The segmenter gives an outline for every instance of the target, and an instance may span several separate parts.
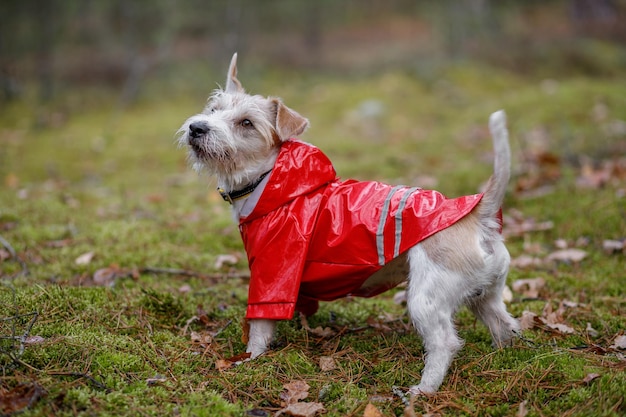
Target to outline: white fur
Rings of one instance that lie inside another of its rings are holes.
[[[410,388],[411,393],[433,393],[439,388],[455,355],[464,344],[458,336],[452,319],[461,304],[466,304],[489,329],[496,347],[507,345],[519,330],[519,324],[508,313],[501,298],[510,259],[499,230],[500,226],[497,217],[510,175],[510,152],[504,111],[491,114],[490,125],[495,150],[494,173],[488,183],[483,199],[475,210],[459,222],[414,246],[407,252],[409,286],[407,306],[412,323],[422,337],[426,354],[421,383]],[[308,125],[307,120],[286,106],[278,99],[246,95],[237,77],[236,53],[230,64],[225,90],[215,91],[203,112],[188,119],[179,130],[179,144],[189,146],[190,159],[196,169],[205,168],[217,176],[218,184],[227,191],[236,190],[247,186],[273,167],[281,142],[304,131]],[[247,350],[254,359],[268,350],[277,324],[271,320],[251,320]],[[397,282],[397,277],[392,274],[407,270],[396,262],[391,262],[371,279],[376,281],[388,279]],[[234,202],[233,209],[236,219],[247,211],[261,192],[261,187],[248,197]],[[210,129],[201,137],[191,134],[190,126],[197,122],[204,123]],[[245,127],[241,122],[249,119],[255,127]]]

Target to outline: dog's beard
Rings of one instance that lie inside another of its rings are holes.
[[[222,165],[227,164],[232,161],[237,152],[236,149],[223,145],[222,143],[210,137],[212,135],[205,135],[203,138],[189,139],[188,140],[190,156],[195,162],[204,164],[210,167],[213,165]]]

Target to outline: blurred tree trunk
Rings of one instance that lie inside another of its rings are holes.
[[[39,99],[43,102],[47,102],[52,98],[54,90],[53,81],[54,83],[53,52],[55,44],[55,31],[54,22],[59,22],[60,17],[58,14],[59,8],[55,0],[43,0],[38,2],[33,11],[36,22],[36,30],[37,70],[37,74],[39,85]]]
[[[17,98],[19,91],[18,83],[13,74],[14,70],[15,53],[12,48],[14,42],[10,42],[9,36],[15,31],[14,26],[15,17],[18,11],[14,2],[0,2],[0,102],[7,101]]]

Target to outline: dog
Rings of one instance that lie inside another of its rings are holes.
[[[377,182],[340,181],[327,157],[317,147],[296,139],[310,125],[308,120],[287,106],[278,98],[246,94],[237,76],[237,53],[230,62],[225,88],[214,91],[202,112],[187,119],[178,132],[180,146],[186,147],[194,168],[207,171],[217,177],[219,194],[230,204],[244,242],[251,274],[244,340],[251,360],[267,351],[273,339],[277,320],[290,319],[296,310],[308,315],[316,312],[319,300],[328,301],[349,295],[370,297],[408,280],[407,308],[412,323],[424,341],[425,363],[420,383],[409,388],[411,394],[435,393],[441,385],[453,358],[463,345],[452,322],[456,311],[464,303],[487,326],[496,348],[510,344],[519,331],[519,324],[507,311],[501,297],[510,261],[501,233],[501,208],[510,175],[510,151],[504,110],[490,115],[489,126],[494,146],[494,171],[486,186],[484,193],[448,199],[436,191],[416,187],[392,186]]]

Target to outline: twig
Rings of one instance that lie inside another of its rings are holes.
[[[0,353],[5,354],[10,358],[14,365],[24,364],[19,360],[24,353],[26,341],[34,324],[38,318],[39,313],[37,311],[24,314],[19,314],[19,310],[17,304],[15,288],[5,283],[2,283],[12,292],[13,298],[13,305],[14,315],[12,316],[0,318],[0,321],[6,322],[10,322],[10,335],[0,335],[0,340],[7,340],[11,341],[10,345],[6,348],[0,348]],[[25,328],[23,332],[18,332],[17,326],[18,320],[32,316]],[[16,341],[19,346],[16,347]]]
[[[26,275],[28,275],[29,272],[26,264],[23,260],[18,257],[16,252],[9,242],[6,240],[0,235],[0,243],[9,253],[11,257],[12,258],[16,260],[20,265],[22,269],[21,274]]]
[[[142,267],[137,270],[141,273],[145,273],[166,274],[186,276],[191,277],[195,277],[214,280],[225,278],[235,278],[248,279],[250,278],[250,274],[246,272],[238,272],[222,274],[204,274],[196,271],[180,269],[171,268],[149,267]]]
[[[78,372],[47,372],[48,375],[55,376],[66,376],[78,378],[84,378],[96,387],[96,388],[101,389],[108,393],[112,392],[112,390],[102,383],[91,376],[87,374]]]

